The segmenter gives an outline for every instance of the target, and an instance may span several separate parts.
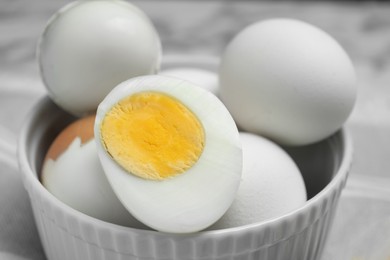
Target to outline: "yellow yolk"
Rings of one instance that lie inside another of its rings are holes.
[[[130,96],[123,99],[113,106],[105,116],[101,124],[101,140],[106,150],[117,163],[130,173],[145,179],[158,180],[166,179],[177,175],[184,172],[193,166],[197,161],[203,151],[205,140],[204,130],[201,123],[195,115],[185,106],[179,101],[174,98],[162,93],[156,92],[141,92]]]

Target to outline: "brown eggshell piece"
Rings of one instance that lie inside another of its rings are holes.
[[[49,159],[56,160],[68,147],[72,143],[76,137],[80,137],[82,144],[86,143],[94,137],[94,129],[95,115],[91,115],[79,119],[75,121],[66,127],[55,139],[51,145],[48,151],[44,160],[45,161]]]

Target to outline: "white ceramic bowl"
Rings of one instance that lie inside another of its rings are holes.
[[[292,212],[268,221],[229,229],[209,231],[183,235],[168,234],[147,230],[140,230],[116,225],[98,220],[74,210],[57,199],[44,188],[39,180],[43,158],[49,146],[57,134],[74,118],[56,106],[49,98],[45,97],[35,107],[28,117],[22,130],[18,145],[19,161],[25,187],[29,195],[37,227],[48,259],[55,260],[70,259],[74,260],[127,259],[150,260],[154,259],[165,260],[172,259],[181,260],[200,259],[204,260],[259,259],[277,260],[281,259],[312,260],[319,259],[332,223],[339,197],[347,179],[349,169],[352,159],[352,144],[349,134],[343,129],[322,142],[307,146],[286,149],[297,163],[304,177],[309,199],[303,206]],[[187,60],[188,65],[192,62]]]

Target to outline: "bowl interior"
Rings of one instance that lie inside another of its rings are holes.
[[[59,133],[70,123],[75,120],[75,117],[67,113],[53,103],[49,97],[45,97],[36,105],[34,113],[32,113],[30,120],[30,124],[26,133],[26,139],[25,152],[30,166],[37,178],[40,179],[40,175],[42,168],[43,160],[49,147]]]
[[[291,253],[289,249],[293,244],[297,247],[305,248],[310,251],[307,259],[315,259],[314,255],[320,252],[333,214],[329,207],[333,202],[342,185],[341,180],[345,180],[347,169],[345,164],[349,164],[350,147],[343,131],[339,131],[332,136],[318,143],[301,147],[284,147],[296,162],[302,173],[307,189],[309,202],[299,209],[289,214],[264,222],[252,224],[240,227],[221,230],[214,230],[182,235],[169,234],[146,230],[126,228],[98,220],[82,214],[78,214],[59,203],[50,204],[48,212],[61,212],[61,217],[56,222],[53,233],[46,235],[46,227],[39,226],[45,224],[53,228],[52,222],[47,220],[44,224],[40,223],[41,212],[38,208],[38,226],[43,238],[43,243],[47,251],[51,252],[53,245],[49,236],[58,236],[58,232],[66,230],[72,244],[74,237],[85,236],[79,232],[80,225],[94,234],[98,234],[97,238],[88,234],[84,244],[89,248],[96,248],[96,244],[110,252],[128,252],[132,246],[136,246],[139,259],[155,259],[150,255],[162,254],[168,254],[162,259],[185,259],[189,252],[193,252],[196,257],[187,259],[227,259],[225,258],[214,258],[215,254],[226,256],[227,252],[237,255],[244,252],[256,254],[264,249],[267,254],[271,252],[268,259],[287,259],[283,257],[276,257],[277,253],[286,250]],[[47,150],[54,139],[65,126],[76,119],[54,104],[49,97],[45,97],[33,110],[22,133],[19,149],[21,161],[21,166],[26,168],[24,172],[29,179],[26,183],[30,184],[41,195],[45,188],[39,182],[42,163]],[[305,259],[300,255],[306,255],[305,251],[297,251],[298,257],[293,259]],[[118,244],[111,241],[123,241],[128,241]],[[69,250],[65,245],[63,250]]]
[[[337,131],[337,133],[320,142],[309,145],[298,147],[283,147],[296,163],[302,174],[306,187],[308,200],[312,198],[321,191],[328,185],[335,175],[340,167],[343,155],[343,150],[341,137],[341,133]]]
[[[314,144],[298,147],[282,147],[287,151],[297,164],[303,176],[308,195],[308,199],[312,198],[322,190],[327,185],[328,185],[339,168],[343,157],[342,136],[338,131],[336,134],[320,142]],[[75,118],[60,108],[51,101],[47,96],[41,102],[36,108],[36,110],[31,119],[31,123],[27,137],[26,151],[28,162],[36,175],[39,180],[43,159],[50,145],[54,139],[64,127],[74,120]]]

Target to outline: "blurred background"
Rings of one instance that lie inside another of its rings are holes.
[[[179,54],[220,57],[229,41],[241,30],[249,24],[264,19],[278,17],[296,18],[310,23],[326,31],[338,41],[350,56],[355,66],[358,78],[359,95],[355,108],[346,125],[353,137],[355,152],[350,178],[344,198],[340,203],[340,209],[322,260],[339,259],[381,259],[386,260],[390,259],[390,1],[199,1],[131,1],[143,10],[151,18],[161,38],[164,55]],[[35,56],[35,52],[37,41],[49,17],[58,9],[70,1],[60,0],[0,0],[0,137],[0,239],[0,259],[44,259],[43,254],[33,222],[27,198],[20,181],[15,158],[17,137],[24,119],[28,112],[39,99],[47,94],[41,81]]]

